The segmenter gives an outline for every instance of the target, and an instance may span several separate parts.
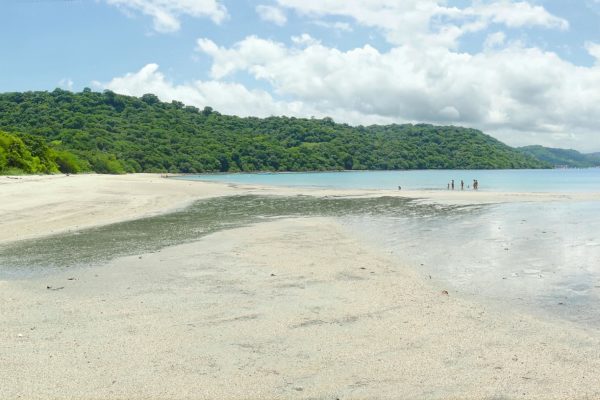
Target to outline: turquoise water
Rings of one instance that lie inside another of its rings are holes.
[[[456,190],[460,190],[460,180],[465,181],[465,190],[469,190],[466,186],[471,186],[474,178],[479,181],[480,190],[487,191],[522,192],[600,192],[600,168],[586,169],[522,170],[429,170],[407,171],[356,171],[334,172],[292,173],[213,174],[191,175],[180,177],[178,179],[209,181],[217,181],[240,184],[254,184],[284,186],[319,187],[345,189],[396,189],[400,186],[405,190],[418,189],[447,190],[447,184],[454,178]]]

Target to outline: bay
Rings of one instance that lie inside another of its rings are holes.
[[[214,181],[241,184],[255,184],[273,186],[313,187],[343,189],[397,189],[399,185],[406,190],[447,190],[447,185],[454,179],[456,189],[460,189],[460,180],[464,181],[466,190],[472,189],[473,179],[479,180],[479,189],[485,191],[518,192],[600,192],[600,168],[584,169],[513,170],[422,170],[400,171],[354,171],[291,173],[251,173],[186,175],[178,178],[189,180]]]

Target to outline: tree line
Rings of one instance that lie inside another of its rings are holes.
[[[529,155],[554,166],[574,168],[583,168],[600,167],[600,153],[585,154],[571,149],[551,148],[538,145],[534,145],[517,148],[523,153]]]

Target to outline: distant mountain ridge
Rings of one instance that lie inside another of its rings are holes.
[[[572,149],[551,148],[538,145],[533,145],[517,148],[524,154],[526,154],[557,167],[583,168],[596,167],[600,166],[600,152],[596,153],[584,154]]]
[[[21,168],[25,173],[40,169],[39,162],[45,154],[50,154],[46,169],[55,170],[65,163],[71,171],[92,171],[102,173],[148,172],[198,173],[203,172],[367,170],[438,169],[496,169],[547,168],[551,165],[513,148],[480,131],[468,128],[422,124],[355,126],[337,123],[330,118],[321,119],[285,117],[255,118],[223,115],[208,107],[201,110],[177,101],[163,102],[152,93],[137,97],[119,95],[110,91],[94,92],[87,88],[78,93],[57,89],[51,92],[0,93],[0,129],[22,141],[10,137],[11,143],[23,143],[23,152],[15,153],[12,145],[0,146],[0,173]],[[19,163],[19,158],[27,158],[26,162]]]

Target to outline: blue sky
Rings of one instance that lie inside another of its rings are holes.
[[[353,124],[420,122],[461,125],[479,128],[512,145],[539,144],[600,152],[600,141],[597,118],[600,113],[600,0],[482,0],[478,1],[408,0],[78,0],[5,0],[0,3],[0,55],[0,91],[51,90],[58,86],[78,91],[86,87],[134,95],[153,92],[166,101],[176,99],[201,107],[208,105],[226,114],[266,116],[270,115],[325,116]]]

